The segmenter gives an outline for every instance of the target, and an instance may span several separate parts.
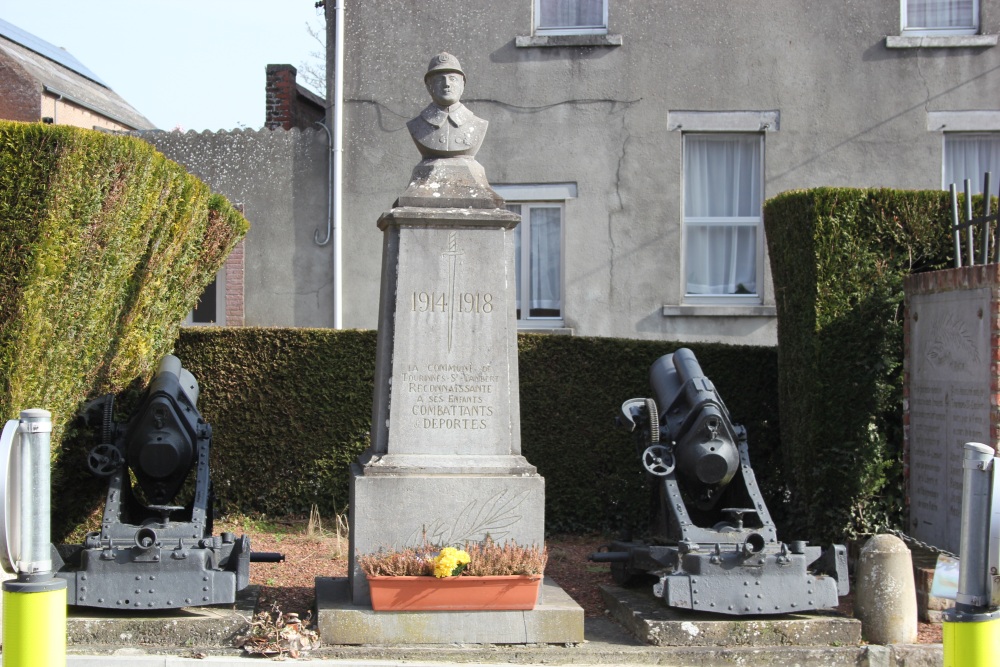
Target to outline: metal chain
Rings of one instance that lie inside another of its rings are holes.
[[[936,554],[942,554],[959,560],[959,556],[946,550],[940,548],[919,540],[899,530],[891,529],[888,532],[900,538],[905,542],[916,546]]]

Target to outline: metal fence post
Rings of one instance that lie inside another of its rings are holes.
[[[963,490],[961,520],[959,585],[955,608],[946,612],[943,627],[944,667],[993,667],[1000,662],[1000,610],[991,607],[992,581],[988,568],[989,558],[992,493],[1000,491],[992,488],[993,469],[997,464],[993,448],[979,443],[966,443],[964,447],[963,470]]]
[[[17,429],[19,442],[10,460],[18,462],[8,473],[9,486],[4,500],[6,535],[1,537],[7,542],[5,548],[17,573],[17,578],[3,583],[3,662],[6,667],[65,667],[67,593],[65,579],[54,578],[50,539],[50,455],[51,413],[40,408],[21,411]]]

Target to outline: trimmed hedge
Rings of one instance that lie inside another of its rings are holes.
[[[212,195],[204,184],[141,140],[66,126],[0,122],[0,387],[0,410],[5,418],[14,418],[23,408],[43,407],[53,413],[53,442],[58,444],[84,398],[121,389],[138,376],[148,376],[160,357],[171,349],[180,325],[233,246],[247,232],[247,222],[222,196]]]
[[[344,512],[348,501],[349,466],[368,445],[371,418],[376,332],[309,329],[184,328],[173,351],[200,382],[199,410],[213,428],[212,476],[222,511],[278,515],[307,512],[315,502],[324,513]],[[625,399],[650,395],[648,367],[660,356],[680,347],[678,343],[536,335],[519,335],[519,355],[522,451],[546,479],[546,518],[548,532],[636,529],[647,526],[649,506],[648,475],[643,471],[630,435],[613,427],[613,420]],[[718,387],[735,420],[748,428],[752,462],[774,512],[780,516],[780,477],[778,473],[777,368],[775,349],[707,344],[691,344],[708,375]],[[88,501],[91,510],[100,503],[93,494]]]
[[[819,188],[782,194],[764,203],[764,220],[776,297],[780,364],[779,387],[784,467],[789,476],[791,516],[808,537],[840,540],[857,532],[870,532],[901,523],[903,508],[902,455],[902,370],[903,278],[911,273],[951,267],[953,248],[950,231],[950,198],[947,192]],[[973,202],[981,210],[981,196]]]

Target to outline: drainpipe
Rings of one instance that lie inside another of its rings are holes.
[[[333,126],[332,132],[323,121],[316,123],[326,131],[330,148],[328,184],[327,227],[325,240],[319,241],[319,229],[314,234],[314,242],[321,247],[330,242],[332,229],[333,251],[334,329],[342,329],[342,298],[343,294],[342,247],[341,233],[342,225],[342,194],[343,118],[344,0],[337,0],[334,9],[335,32],[334,47]]]
[[[342,187],[343,175],[342,168],[343,146],[343,107],[344,39],[344,5],[347,0],[336,0],[335,11],[335,54],[334,85],[333,172],[333,222],[334,304],[334,329],[342,329],[343,274],[342,257]]]

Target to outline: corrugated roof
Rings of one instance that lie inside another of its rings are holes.
[[[74,56],[64,49],[55,46],[5,21],[0,18],[0,35],[25,47],[30,50],[71,70],[107,88],[109,87],[99,77],[77,60]]]

